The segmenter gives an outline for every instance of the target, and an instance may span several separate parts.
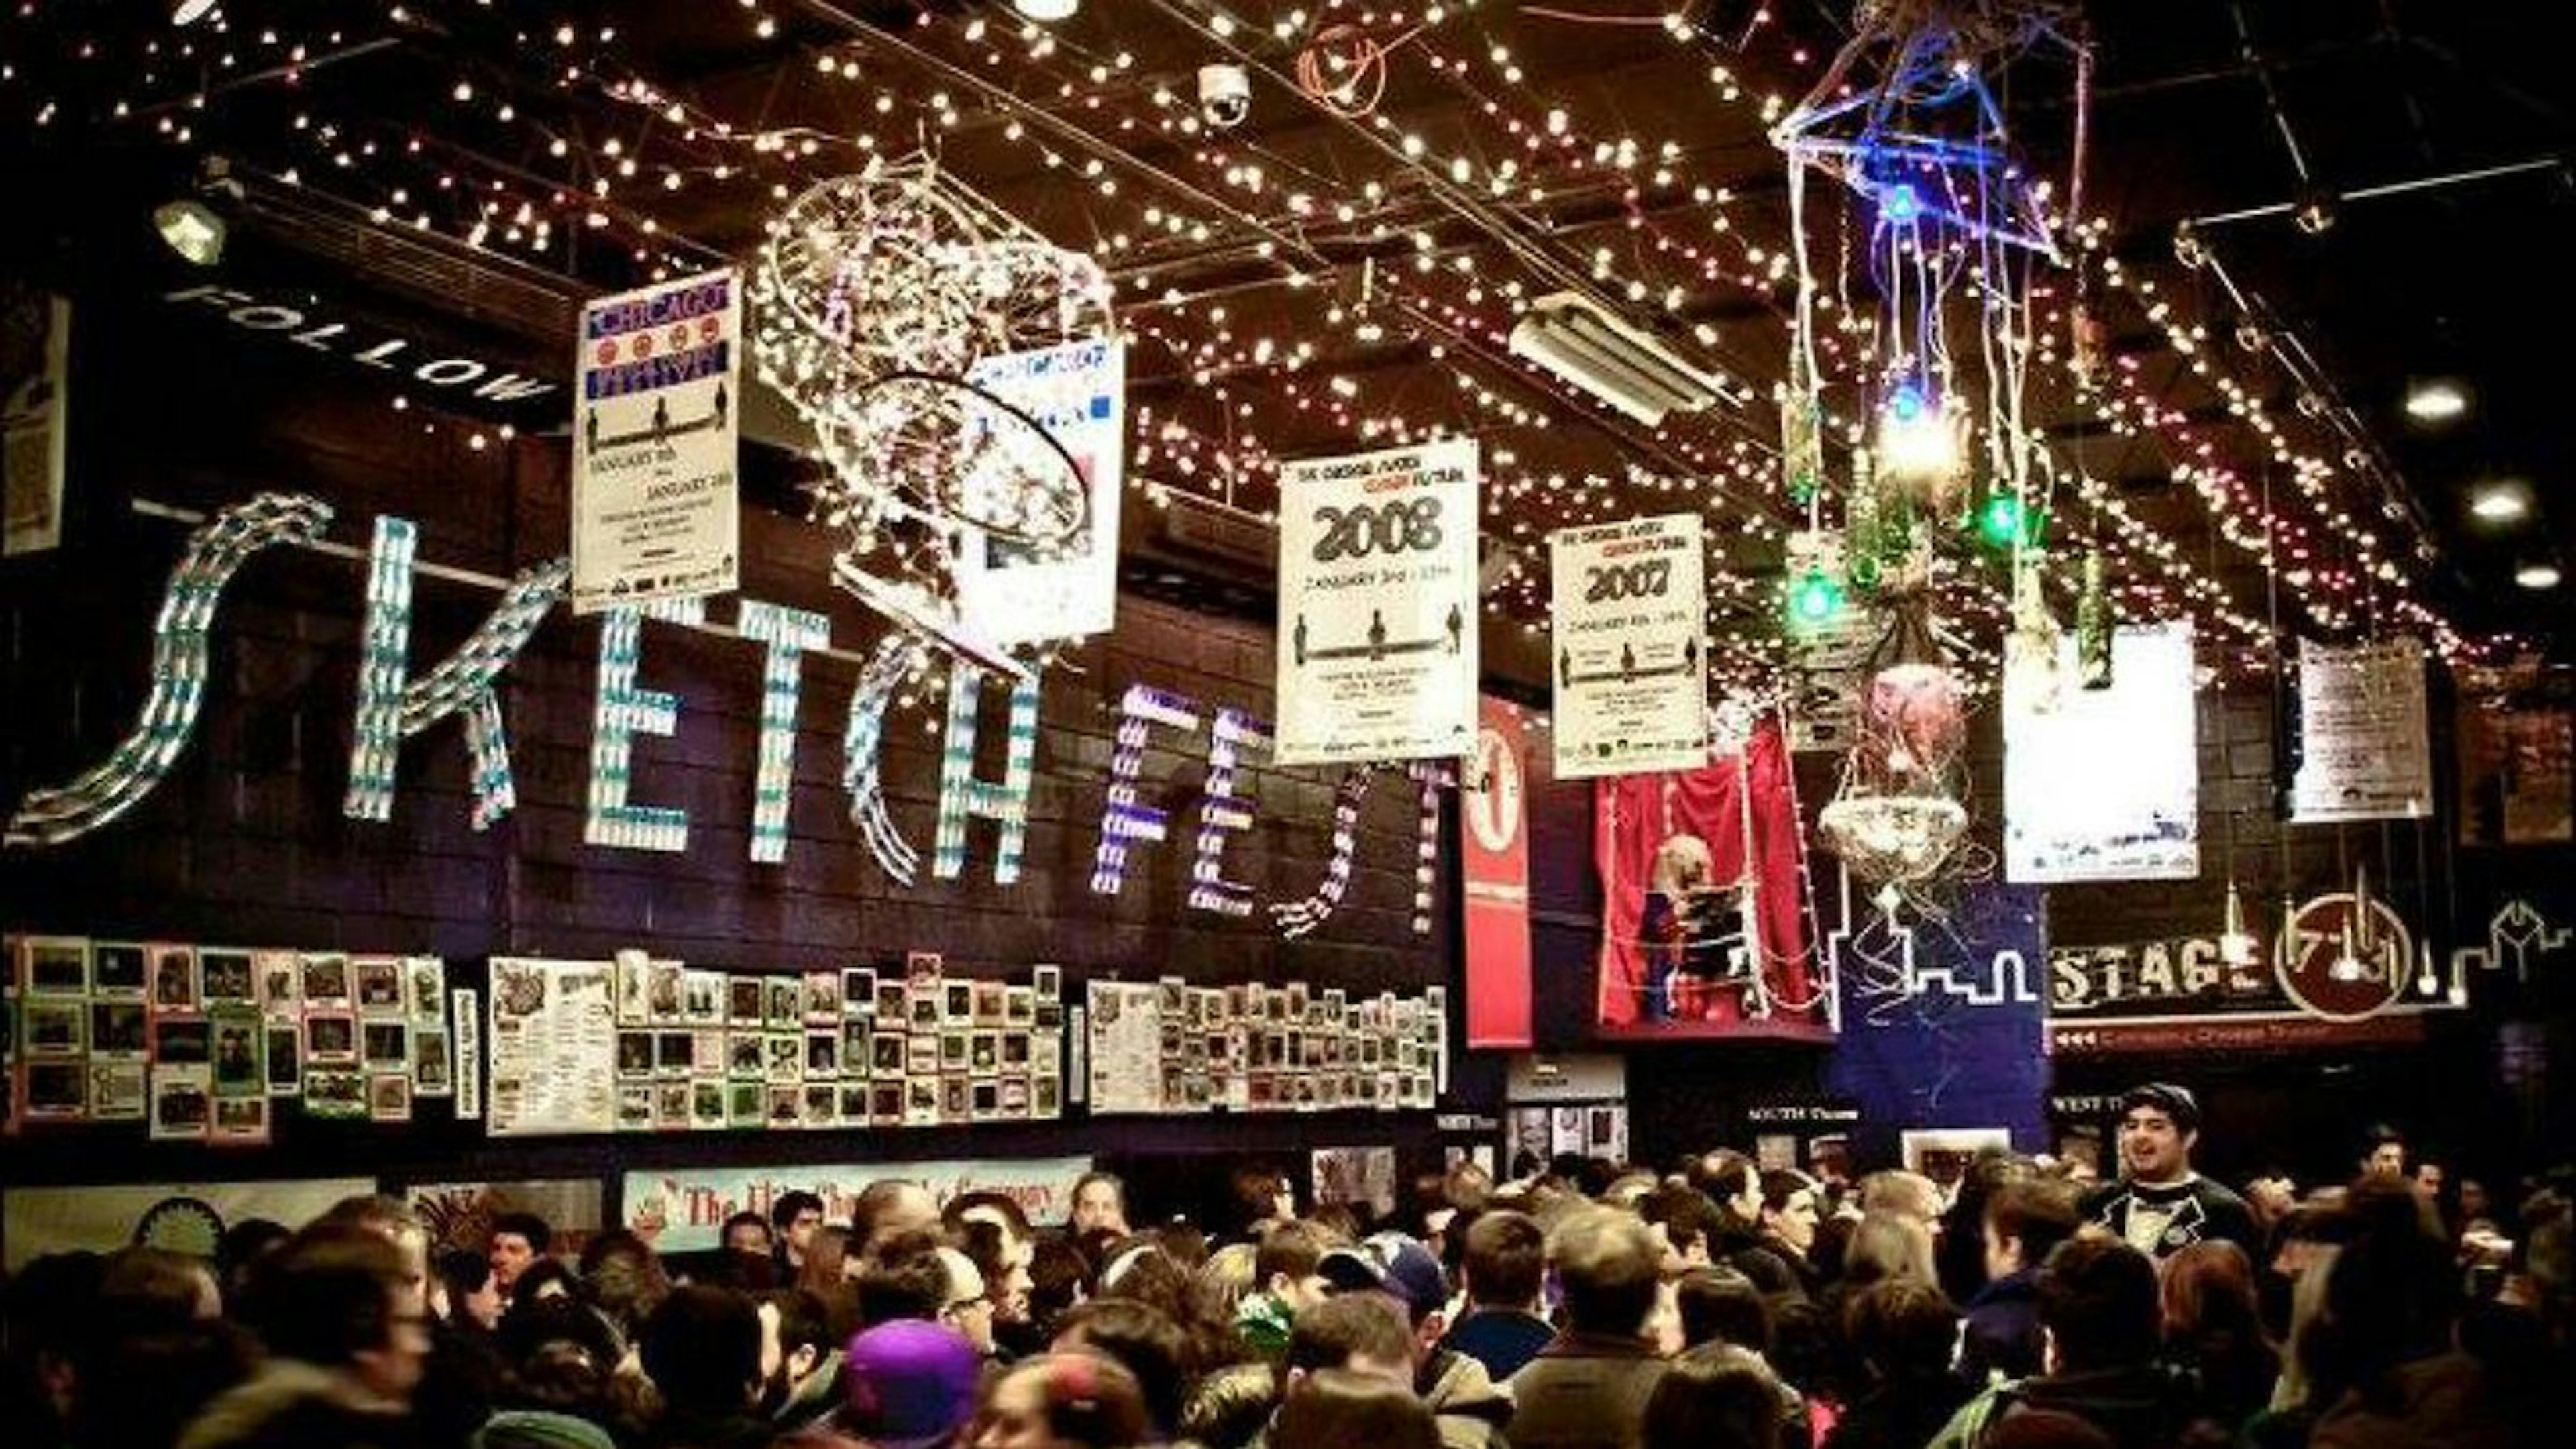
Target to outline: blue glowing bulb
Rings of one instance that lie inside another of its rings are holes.
[[[1921,209],[1920,200],[1912,185],[1905,183],[1897,183],[1886,188],[1881,197],[1882,216],[1884,220],[1902,225],[1913,222],[1919,217]]]
[[[1923,413],[1926,401],[1923,391],[1917,384],[1908,383],[1897,388],[1890,398],[1889,411],[1899,422],[1912,422]]]

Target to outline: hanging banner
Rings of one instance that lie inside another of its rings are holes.
[[[1477,447],[1473,440],[1450,440],[1368,454],[1287,462],[1281,467],[1276,761],[1282,765],[1462,757],[1474,747],[1478,673]]]
[[[2113,642],[2112,684],[2106,689],[2057,689],[2046,707],[2038,694],[2007,678],[2004,706],[2007,879],[2015,883],[2194,878],[2199,874],[2193,637],[2188,621],[2117,629]],[[2067,679],[2077,676],[2076,641],[2070,637],[2059,642],[2059,670]]]
[[[739,279],[732,271],[717,271],[595,300],[583,309],[577,364],[579,391],[572,464],[572,599],[576,613],[733,591],[738,586],[738,428],[740,313]]]
[[[5,556],[14,556],[54,549],[61,543],[67,448],[70,302],[39,291],[13,287],[0,292],[0,486],[0,496],[5,496]]]
[[[617,1131],[618,1039],[613,962],[494,957],[490,964],[486,1114],[491,1137],[607,1133]]]
[[[2292,823],[2328,823],[2376,819],[2421,819],[2433,812],[2433,785],[2423,652],[2418,640],[2401,638],[2348,647],[2300,640],[2297,757],[2291,792]]]
[[[1486,696],[1482,701],[1478,743],[1461,786],[1466,1044],[1471,1048],[1532,1046],[1532,949],[1529,915],[1529,857],[1527,827],[1527,746],[1518,707]]]
[[[2460,787],[2460,844],[2469,845],[2564,843],[2576,838],[2576,737],[2576,714],[2563,706],[2508,708],[2466,702],[2456,715]]]
[[[1044,429],[1045,438],[1032,436],[1025,422],[984,405],[969,415],[969,428],[985,428],[1015,468],[1031,477],[1054,478],[1070,463],[1081,479],[1087,502],[1084,526],[1064,542],[1037,551],[976,529],[963,530],[954,573],[960,620],[970,635],[1007,646],[1090,635],[1110,630],[1114,615],[1125,430],[1123,343],[1096,339],[986,358],[971,367],[966,378]]]
[[[343,1199],[375,1193],[378,1185],[371,1175],[330,1179],[15,1187],[0,1195],[0,1240],[6,1241],[6,1268],[12,1273],[38,1258],[68,1251],[106,1253],[134,1245],[152,1246],[205,1258],[214,1258],[222,1234],[236,1223],[264,1217],[292,1229],[302,1226]]]
[[[1551,535],[1555,776],[1585,778],[1694,767],[1704,761],[1708,743],[1703,522],[1698,514],[1676,514],[1560,530]]]
[[[737,1212],[754,1211],[766,1218],[773,1203],[787,1191],[807,1191],[821,1197],[825,1219],[842,1223],[851,1219],[859,1194],[875,1180],[894,1179],[922,1184],[941,1202],[970,1191],[1001,1191],[1017,1200],[1035,1225],[1054,1226],[1069,1220],[1074,1183],[1094,1166],[1090,1156],[1070,1156],[1024,1160],[964,1160],[766,1167],[686,1166],[626,1172],[621,1189],[624,1225],[662,1254],[719,1249],[723,1222]]]
[[[408,1182],[401,1193],[406,1205],[424,1222],[434,1246],[485,1252],[495,1220],[508,1213],[529,1212],[545,1220],[553,1234],[552,1253],[573,1257],[605,1227],[604,1183],[596,1177],[485,1182]]]

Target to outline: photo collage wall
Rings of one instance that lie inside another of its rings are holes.
[[[29,936],[9,938],[8,1061],[6,1117],[12,1129],[50,1124],[139,1123],[152,1139],[252,1146],[270,1141],[276,1103],[295,1100],[310,1118],[407,1123],[416,1099],[454,1095],[459,1058],[448,1025],[445,963],[439,958]]]
[[[898,968],[859,967],[755,974],[704,969],[630,950],[607,962],[496,957],[492,963],[488,1131],[495,1137],[572,1133],[945,1126],[991,1121],[1054,1119],[1063,1115],[1063,1016],[1059,967],[1037,965],[1026,982],[948,976],[937,953],[912,953]]]
[[[1197,988],[1168,976],[1156,982],[1090,981],[1087,985],[1087,1083],[1090,1114],[1209,1112],[1284,1112],[1370,1109],[1385,1111],[1431,1108],[1447,1083],[1446,988],[1433,986],[1418,996],[1377,995],[1352,1000],[1342,988],[1313,989],[1304,981]]]

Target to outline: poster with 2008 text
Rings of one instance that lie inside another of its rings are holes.
[[[1276,759],[1284,765],[1464,756],[1476,740],[1478,659],[1477,450],[1473,440],[1448,440],[1374,453],[1288,462],[1281,469]]]

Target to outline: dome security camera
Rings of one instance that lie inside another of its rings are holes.
[[[1198,73],[1198,94],[1202,117],[1209,126],[1219,129],[1231,129],[1241,124],[1248,116],[1251,103],[1251,86],[1248,73],[1242,66],[1226,63],[1213,63],[1201,67]]]

